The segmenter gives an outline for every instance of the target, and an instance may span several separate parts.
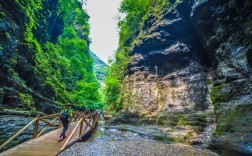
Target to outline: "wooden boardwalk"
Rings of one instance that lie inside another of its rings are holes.
[[[96,120],[96,119],[91,117],[90,120],[86,118],[85,123],[83,118],[79,121],[74,122],[70,123],[67,131],[66,134],[67,137],[63,140],[59,142],[59,137],[63,129],[64,128],[60,128],[49,132],[37,138],[33,139],[32,139],[21,144],[11,148],[1,153],[0,152],[0,156],[54,156],[58,154],[64,150],[67,147],[71,145],[77,141],[83,136],[85,135],[92,130],[91,126],[94,120]]]

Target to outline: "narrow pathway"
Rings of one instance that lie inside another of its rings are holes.
[[[9,149],[6,151],[2,153],[0,153],[0,156],[52,156],[56,155],[61,152],[60,150],[61,148],[64,144],[67,139],[67,138],[60,142],[58,142],[59,138],[60,133],[61,135],[62,129],[62,128],[52,131],[47,133],[38,138],[30,140],[14,147]],[[74,122],[70,124],[68,129],[66,133],[66,136],[69,136],[77,124],[77,122]],[[77,140],[75,139],[79,137],[79,131],[75,133],[71,140],[72,141]],[[87,130],[86,130],[84,135],[90,131],[91,131],[91,128],[88,126]],[[83,128],[87,126],[84,123]],[[88,121],[91,122],[92,118]]]

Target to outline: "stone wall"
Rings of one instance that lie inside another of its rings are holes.
[[[210,93],[217,117],[216,119],[217,125],[212,144],[214,147],[221,148],[233,151],[238,151],[244,153],[252,153],[251,143],[252,145],[252,100],[252,72],[251,63],[252,27],[251,23],[252,17],[252,2],[247,0],[240,1],[236,0],[227,1],[223,0],[216,1],[212,0],[208,0],[201,3],[195,3],[191,17],[193,24],[197,30],[207,52],[214,57],[216,61],[214,65],[213,82],[213,87]]]
[[[214,120],[217,124],[216,130],[212,129],[214,133],[211,143],[212,147],[219,149],[224,148],[228,151],[232,151],[245,154],[252,153],[251,145],[252,141],[251,131],[252,127],[252,101],[251,36],[252,32],[251,21],[252,16],[251,7],[251,2],[247,0],[242,1],[212,0],[196,1],[184,0],[169,11],[165,11],[160,19],[150,20],[146,23],[146,30],[147,34],[139,44],[135,46],[131,53],[131,60],[127,68],[124,79],[123,97],[122,102],[124,110],[128,110],[142,115],[142,119],[137,121],[155,120],[149,123],[155,123],[168,126],[178,126],[182,120],[200,135],[209,125],[214,125]],[[153,117],[145,120],[146,114]],[[200,116],[203,112],[204,116]]]

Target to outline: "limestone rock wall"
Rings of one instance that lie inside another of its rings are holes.
[[[208,71],[207,64],[204,60],[204,56],[205,51],[202,47],[196,31],[190,22],[190,6],[180,2],[172,11],[165,13],[160,21],[154,25],[151,25],[148,35],[141,44],[137,45],[131,53],[132,57],[131,61],[128,67],[124,82],[126,92],[134,97],[134,101],[128,102],[129,109],[134,111],[139,109],[134,106],[145,105],[138,111],[147,112],[167,112],[171,113],[178,112],[183,112],[195,110],[205,110],[209,108],[208,88],[206,82],[208,78]]]
[[[151,123],[156,123],[168,126],[177,126],[183,123],[192,129],[197,131],[200,136],[210,125],[217,123],[216,130],[212,128],[210,133],[214,133],[211,140],[211,146],[219,149],[223,148],[229,151],[246,154],[252,153],[251,147],[252,141],[251,130],[252,122],[252,91],[251,36],[252,31],[251,22],[251,2],[247,0],[239,1],[233,0],[229,1],[225,0],[208,0],[200,1],[184,0],[169,11],[165,11],[160,19],[153,20],[149,20],[146,25],[148,33],[140,43],[136,45],[130,54],[132,56],[124,77],[124,97],[122,100],[123,108],[140,114],[146,114],[155,118]],[[144,115],[139,121],[149,122],[154,118],[148,118]]]
[[[252,5],[251,1],[245,0],[240,1],[236,0],[227,1],[221,0],[217,1],[211,0],[210,0],[199,3],[195,3],[191,17],[193,24],[197,30],[206,50],[208,51],[208,54],[213,56],[216,61],[214,66],[213,81],[213,87],[210,93],[217,117],[216,119],[217,125],[215,133],[212,142],[214,147],[251,154],[252,150],[251,146],[252,142],[252,74],[251,61],[252,29],[251,25],[252,15]]]

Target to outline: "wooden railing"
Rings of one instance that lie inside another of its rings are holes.
[[[42,116],[38,115],[29,123],[25,126],[19,131],[5,142],[0,146],[0,150],[1,149],[12,141],[19,136],[26,130],[34,123],[35,123],[33,131],[33,134],[32,139],[38,138],[39,137],[50,127],[58,128],[62,127],[62,125],[60,121],[60,113],[56,113],[58,114],[53,114],[45,116]],[[76,126],[69,137],[68,137],[66,141],[62,147],[61,150],[65,149],[67,146],[73,143],[73,140],[70,142],[71,139],[78,128],[79,127],[80,127],[79,131],[79,135],[78,139],[80,139],[84,134],[88,126],[92,129],[96,128],[95,127],[95,125],[98,120],[97,113],[96,111],[91,114],[86,114],[82,112],[76,111],[74,111],[72,116],[70,122],[73,122],[78,121],[78,122]],[[46,124],[44,128],[39,132],[38,133],[40,121]],[[83,130],[83,122],[87,123],[85,128]],[[51,122],[50,122],[47,120],[51,118],[53,118]],[[87,121],[88,118],[92,118],[92,120]],[[58,124],[55,124],[55,123],[58,119]],[[89,123],[92,121],[92,124]]]
[[[98,115],[96,111],[94,112],[90,115],[86,116],[86,115],[81,116],[81,117],[78,122],[74,129],[73,130],[60,150],[62,151],[63,150],[67,147],[69,146],[78,140],[80,140],[82,137],[83,136],[88,132],[90,131],[87,131],[88,127],[92,130],[94,130],[97,122],[98,120]],[[79,128],[79,133],[78,137],[73,140],[71,140],[74,134]],[[83,128],[83,123],[86,123],[86,126],[84,127]]]

